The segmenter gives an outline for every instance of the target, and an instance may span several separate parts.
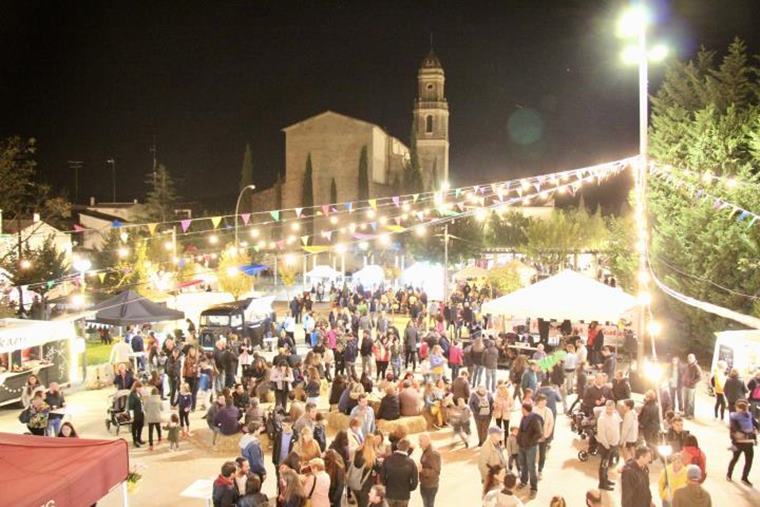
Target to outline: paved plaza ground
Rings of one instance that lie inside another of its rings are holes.
[[[169,452],[166,442],[151,452],[146,447],[130,451],[130,461],[144,466],[144,478],[135,492],[129,495],[130,506],[203,506],[203,501],[179,497],[180,492],[197,479],[216,477],[223,461],[237,457],[198,448],[188,441],[182,441],[179,452]],[[548,457],[537,498],[530,501],[527,505],[546,506],[553,495],[562,494],[571,506],[582,506],[585,490],[596,487],[598,458],[592,456],[587,463],[578,462],[577,451],[585,445],[570,431],[568,417],[559,414],[555,439]],[[711,413],[712,398],[705,395],[698,398],[697,421],[686,421],[686,428],[696,434],[707,455],[707,479],[704,486],[712,495],[713,505],[737,507],[760,505],[760,490],[747,488],[738,481],[740,469],[735,472],[735,481],[729,484],[725,479],[725,471],[730,457],[726,425],[713,419]],[[480,505],[480,480],[477,468],[478,449],[464,449],[461,444],[451,447],[452,435],[449,429],[433,433],[434,445],[441,451],[444,463],[437,503],[441,506]],[[112,387],[100,390],[75,392],[67,397],[72,420],[81,436],[95,438],[116,438],[104,426],[108,395],[113,392]],[[18,409],[6,407],[0,410],[0,431],[22,433],[26,428],[17,421]],[[270,451],[267,455],[268,477],[264,486],[264,493],[274,496],[274,475]],[[121,506],[120,493],[117,489],[97,504],[106,507]],[[620,494],[618,490],[604,494],[604,506],[620,506]],[[191,425],[195,428],[206,427],[199,410],[191,415]],[[652,490],[656,493],[656,482],[661,466],[653,463],[651,476]],[[760,464],[756,464],[750,480],[760,487]],[[414,507],[422,505],[419,493],[414,492],[410,505]],[[519,413],[515,411],[512,418],[513,425],[519,418]],[[620,482],[614,471],[610,477]],[[129,431],[125,429],[124,437],[129,440]],[[412,457],[418,460],[419,450]],[[147,441],[147,427],[143,435]],[[477,443],[473,435],[471,442]]]

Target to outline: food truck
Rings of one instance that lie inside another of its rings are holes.
[[[725,361],[728,369],[736,368],[741,377],[746,383],[760,367],[760,330],[730,330],[715,333],[716,338],[713,357],[710,370],[710,376],[714,372],[719,360]]]
[[[202,349],[208,351],[212,350],[218,338],[222,336],[227,337],[231,334],[235,334],[242,338],[249,337],[253,346],[263,346],[263,339],[271,328],[271,324],[275,321],[275,316],[272,308],[273,296],[257,298],[250,298],[242,300],[219,304],[206,309],[200,314],[199,341]]]
[[[80,361],[84,348],[84,340],[78,337],[75,324],[72,320],[44,321],[13,319],[0,319],[0,406],[17,402],[21,399],[22,392],[29,376],[33,374],[37,375],[42,385],[47,386],[53,381],[63,385],[79,381],[81,377]]]

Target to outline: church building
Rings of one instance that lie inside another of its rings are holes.
[[[394,184],[402,184],[404,167],[410,163],[410,150],[404,143],[375,124],[328,110],[284,128],[285,138],[285,178],[274,187],[254,193],[252,197],[252,208],[257,211],[274,209],[303,207],[304,180],[309,159],[312,167],[312,192],[314,205],[358,200],[360,195],[360,159],[366,157],[367,174],[365,191],[368,199],[392,195]],[[422,61],[418,74],[417,96],[413,106],[413,121],[419,163],[425,188],[430,188],[435,178],[442,181],[448,178],[449,154],[448,122],[449,112],[444,90],[444,72],[439,60],[432,51]]]

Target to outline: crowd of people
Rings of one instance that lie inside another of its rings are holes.
[[[639,383],[634,370],[619,368],[615,349],[605,344],[602,330],[594,324],[583,338],[570,327],[554,345],[543,341],[530,348],[518,332],[489,335],[477,311],[482,292],[472,288],[447,305],[427,301],[424,293],[408,289],[397,292],[329,291],[332,300],[327,314],[316,313],[308,293],[290,302],[288,316],[274,329],[276,348],[273,357],[251,346],[250,339],[233,335],[218,338],[212,351],[199,348],[192,328],[183,338],[167,338],[161,343],[149,329],[130,329],[124,340],[116,339],[113,356],[116,389],[129,392],[127,408],[130,412],[133,446],[143,446],[143,427],[148,424],[148,447],[152,450],[162,442],[162,428],[172,450],[190,435],[190,414],[200,408],[215,445],[220,436],[239,438],[237,459],[224,463],[211,493],[215,507],[268,505],[261,484],[274,479],[277,504],[289,507],[340,507],[345,499],[359,506],[406,506],[417,489],[425,507],[436,505],[442,462],[427,433],[419,434],[416,446],[401,424],[384,435],[377,422],[421,416],[432,430],[451,429],[451,446],[477,447],[483,506],[522,506],[521,498],[535,497],[554,441],[555,429],[564,413],[599,455],[598,488],[587,493],[585,505],[601,505],[601,490],[613,491],[616,486],[607,474],[612,466],[619,470],[622,507],[652,506],[648,466],[653,459],[668,461],[658,485],[661,497],[667,505],[709,505],[709,494],[700,486],[706,476],[706,457],[695,437],[683,429],[683,418],[694,418],[694,389],[704,375],[691,354],[683,365],[675,358],[666,385],[646,391],[642,405],[632,401],[631,384]],[[741,480],[748,486],[758,423],[754,413],[760,400],[760,374],[745,384],[722,364],[709,377],[717,397],[716,418],[728,409],[733,458],[726,473],[729,480],[741,454],[745,459]],[[32,421],[42,406],[61,407],[64,398],[53,384],[45,394],[31,384],[28,397]],[[329,441],[327,419],[331,412],[343,414],[347,425]],[[48,418],[42,433],[59,434],[65,429]],[[143,349],[146,361],[132,363],[126,349],[132,350]],[[273,463],[276,477],[268,478],[265,462]],[[298,325],[303,329],[304,342],[295,343]],[[28,430],[40,435],[40,422],[33,422]],[[670,457],[661,453],[663,440],[671,447]],[[557,495],[550,505],[566,505],[564,498]],[[496,372],[501,366],[509,370],[505,376]]]

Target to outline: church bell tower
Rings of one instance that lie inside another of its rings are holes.
[[[431,188],[434,172],[440,181],[448,181],[449,171],[449,111],[448,104],[444,91],[444,71],[438,58],[431,49],[430,53],[424,58],[418,72],[418,90],[413,110],[414,128],[418,156],[424,184],[426,189]]]

